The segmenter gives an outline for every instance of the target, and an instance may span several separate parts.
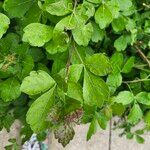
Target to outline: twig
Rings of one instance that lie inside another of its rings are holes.
[[[108,150],[111,150],[111,146],[112,138],[112,120],[111,118],[109,125],[109,145]]]
[[[135,83],[139,82],[150,81],[150,79],[137,79],[139,80],[128,81],[124,81],[122,82],[127,84],[128,83]]]
[[[148,64],[148,65],[150,69],[150,62],[143,52],[142,52],[140,48],[138,48],[135,44],[134,47],[135,47],[137,51],[145,62]]]

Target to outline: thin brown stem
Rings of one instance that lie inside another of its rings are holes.
[[[139,47],[135,45],[134,47],[135,47],[137,51],[140,55],[143,60],[148,64],[148,65],[150,69],[150,61],[145,55]]]
[[[111,150],[112,137],[112,120],[111,118],[109,125],[109,143],[108,147],[109,145],[108,150]]]

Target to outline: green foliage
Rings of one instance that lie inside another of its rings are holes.
[[[83,124],[90,123],[87,136],[88,141],[99,128],[106,129],[109,120],[114,116],[118,116],[121,121],[116,124],[116,128],[123,128],[123,133],[120,135],[124,135],[129,139],[135,138],[138,143],[145,143],[141,135],[146,131],[150,131],[150,43],[149,39],[150,33],[150,5],[147,0],[136,1],[130,0],[53,0],[3,0],[0,4],[0,130],[6,128],[8,132],[15,119],[19,119],[22,123],[23,127],[21,133],[23,138],[22,143],[29,138],[33,132],[38,133],[38,138],[42,140],[46,137],[45,131],[50,130],[54,132],[56,139],[65,147],[73,138],[75,133],[73,127],[77,124]],[[130,129],[144,119],[145,127],[134,132]],[[15,140],[11,140],[11,144],[5,149],[14,149],[18,146]]]

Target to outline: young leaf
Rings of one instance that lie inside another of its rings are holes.
[[[8,13],[11,18],[18,17],[20,18],[24,16],[24,15],[29,9],[33,3],[35,1],[31,0],[15,0],[15,3],[14,0],[5,0],[4,3],[3,7],[6,12],[8,12]]]
[[[107,6],[103,4],[104,5],[101,5],[98,9],[95,14],[95,20],[98,25],[99,23],[99,27],[102,29],[106,28],[112,21],[113,19],[112,14],[108,7]]]
[[[128,122],[132,124],[135,124],[142,118],[143,114],[143,113],[139,105],[138,104],[134,104],[128,116]]]
[[[99,107],[101,107],[103,105],[104,101],[107,101],[109,96],[109,90],[105,82],[99,77],[92,74],[88,71],[85,68],[84,75],[84,80],[83,91],[84,103],[89,105],[91,106],[95,105]]]
[[[141,92],[137,94],[135,98],[139,103],[146,105],[150,105],[150,93],[145,92]]]
[[[36,100],[33,103],[30,107],[27,113],[27,117],[26,119],[28,124],[30,124],[31,129],[36,133],[43,131],[48,127],[50,123],[48,122],[46,116],[47,118],[48,113],[49,113],[54,101],[54,91],[55,87],[53,87],[53,88],[49,90],[49,91],[45,93]]]
[[[29,95],[34,95],[39,94],[48,90],[53,86],[54,86],[55,82],[51,76],[47,73],[45,71],[39,70],[40,71],[35,72],[37,71],[32,71],[30,74],[30,76],[28,76],[25,78],[24,79],[21,85],[21,91]]]
[[[92,136],[93,135],[96,133],[98,125],[98,123],[96,119],[97,118],[93,118],[93,119],[89,127],[89,129],[87,135],[87,141],[90,140],[90,139]]]
[[[8,78],[8,79],[0,83],[0,97],[6,102],[8,102],[14,100],[20,96],[21,94],[20,88],[20,84],[18,80],[15,78]]]
[[[73,37],[76,42],[78,45],[87,46],[92,36],[93,31],[93,27],[91,23],[87,23],[89,24],[83,25],[77,28],[72,31]]]
[[[111,67],[108,57],[107,58],[104,54],[100,53],[97,53],[99,54],[95,54],[86,58],[86,62],[85,62],[87,67],[88,67],[90,71],[96,75],[100,76],[104,76],[111,72]]]
[[[3,35],[7,30],[9,26],[10,22],[10,19],[5,15],[1,13],[0,14],[0,39],[1,39]]]
[[[39,23],[32,23],[30,24],[24,28],[24,32],[23,39],[21,39],[25,42],[27,42],[31,44],[29,45],[41,47],[46,43],[52,39],[53,29],[53,27]]]
[[[114,99],[114,101],[118,103],[122,103],[123,105],[127,105],[133,102],[134,100],[134,96],[131,92],[127,91],[123,91],[119,93]]]

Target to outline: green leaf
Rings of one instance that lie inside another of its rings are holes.
[[[102,41],[105,35],[105,31],[99,28],[99,27],[96,23],[92,22],[93,30],[92,39],[90,39],[94,42]]]
[[[147,111],[144,115],[144,121],[149,128],[150,126],[150,111]]]
[[[109,9],[111,13],[113,18],[118,18],[120,9],[119,6],[118,0],[110,0],[112,1],[107,1],[107,6]]]
[[[89,105],[91,106],[95,105],[99,107],[101,107],[103,105],[104,101],[107,101],[109,96],[109,90],[105,82],[99,77],[92,74],[85,69],[84,74],[84,80],[83,91],[84,103]]]
[[[89,127],[89,129],[87,135],[87,141],[91,139],[92,135],[94,135],[96,133],[98,125],[98,123],[96,119],[97,118],[93,118],[93,119]]]
[[[102,0],[86,0],[89,2],[97,4],[101,3]]]
[[[128,122],[132,124],[135,124],[142,118],[143,114],[141,109],[139,105],[138,104],[134,104],[128,116]]]
[[[136,135],[136,140],[139,144],[143,144],[145,142],[144,138],[138,135]]]
[[[29,95],[34,95],[39,94],[48,90],[53,86],[54,86],[55,82],[51,76],[47,73],[45,71],[39,70],[40,71],[35,72],[37,71],[32,71],[30,74],[30,76],[28,76],[25,78],[24,79],[21,85],[21,91]]]
[[[30,24],[24,28],[24,30],[23,41],[26,42],[30,43],[30,45],[35,46],[41,47],[46,43],[52,39],[52,36],[53,28],[50,26],[39,23],[32,23]]]
[[[12,114],[8,114],[4,117],[3,121],[3,125],[7,130],[7,132],[10,132],[10,127],[11,127],[15,120],[15,119]]]
[[[80,79],[82,71],[83,71],[83,65],[81,64],[73,64],[75,65],[71,65],[69,68],[68,80],[74,82],[78,82],[79,78]]]
[[[105,130],[107,126],[107,119],[104,115],[104,114],[96,112],[96,118],[99,125],[103,130]]]
[[[95,54],[86,58],[86,62],[85,63],[88,69],[94,74],[100,76],[105,76],[109,73],[111,72],[111,67],[108,57],[107,58],[104,54],[100,53],[96,53],[98,54]]]
[[[24,15],[29,9],[33,3],[35,1],[31,0],[14,0],[16,1],[12,0],[5,0],[3,6],[4,9],[7,13],[8,11],[8,13],[11,18],[18,17],[20,18],[24,16]]]
[[[145,92],[141,92],[137,94],[135,98],[139,103],[146,105],[150,105],[150,93]]]
[[[112,56],[110,60],[112,68],[113,69],[112,72],[114,74],[120,73],[122,69],[123,61],[123,54],[118,52],[115,52]]]
[[[55,3],[51,3],[47,5],[46,6],[46,11],[51,14],[54,15],[59,16],[63,16],[68,14],[71,13],[72,9],[73,9],[72,0],[61,0],[57,1]]]
[[[132,5],[132,1],[130,0],[118,0],[119,4],[120,10],[125,11],[129,9]]]
[[[116,90],[122,83],[122,75],[119,73],[114,73],[116,74],[112,74],[108,75],[107,80],[106,82],[110,90],[110,93],[113,94]]]
[[[133,56],[134,57],[130,57],[126,62],[122,70],[123,73],[127,73],[131,72],[131,71],[134,66],[135,57]]]
[[[130,41],[130,40],[129,36],[123,35],[121,36],[117,39],[116,39],[114,43],[114,47],[115,47],[117,51],[124,51],[127,47],[127,46]]]
[[[114,31],[117,32],[123,31],[125,29],[126,21],[124,17],[122,16],[118,18],[113,20],[112,25]]]
[[[14,100],[19,97],[21,93],[20,88],[20,84],[16,78],[8,78],[8,79],[0,83],[0,97],[6,102],[8,102]]]
[[[99,23],[99,27],[102,29],[106,28],[112,21],[113,19],[112,14],[108,7],[107,6],[103,4],[104,5],[101,5],[98,9],[95,14],[95,20],[98,25]]]
[[[121,103],[114,103],[111,107],[113,114],[116,115],[120,116],[124,113],[125,109],[125,105],[124,107]]]
[[[89,24],[83,25],[75,29],[74,28],[72,32],[73,36],[74,39],[78,45],[87,46],[92,36],[93,31],[93,27],[91,23],[87,23]]]
[[[10,20],[7,16],[1,13],[0,14],[0,40],[5,32],[6,34],[7,29],[9,28]]]
[[[134,96],[131,92],[127,91],[123,91],[119,93],[114,99],[114,101],[118,103],[122,103],[123,105],[127,105],[133,102],[134,100]]]
[[[55,87],[53,87],[53,88],[49,90],[49,91],[45,93],[36,100],[33,103],[30,107],[27,113],[27,119],[26,117],[27,122],[30,126],[32,130],[36,133],[38,133],[45,130],[50,124],[47,119],[47,116],[51,109],[54,102],[54,91]]]
[[[71,98],[72,98],[81,102],[82,103],[83,103],[83,99],[82,88],[80,84],[79,83],[69,82],[68,85],[67,95]]]

